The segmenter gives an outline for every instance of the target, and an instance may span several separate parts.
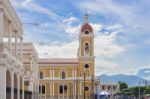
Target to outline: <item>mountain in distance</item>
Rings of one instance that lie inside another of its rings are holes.
[[[145,79],[140,77],[136,75],[128,75],[120,74],[112,75],[108,75],[102,74],[101,76],[97,76],[98,80],[99,78],[101,82],[104,83],[118,83],[120,81],[127,83],[129,87],[136,86],[140,85],[139,84],[140,81],[143,86],[144,84],[144,82],[142,82],[146,80]]]

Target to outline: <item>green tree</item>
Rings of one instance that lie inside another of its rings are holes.
[[[147,95],[145,94],[150,94],[150,86],[146,86],[148,87],[145,87],[144,94]]]
[[[128,87],[127,83],[119,81],[119,83],[118,81],[120,90],[121,91],[124,89],[128,88]]]

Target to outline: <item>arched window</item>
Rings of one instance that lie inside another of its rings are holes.
[[[59,93],[62,94],[63,94],[63,85],[60,85],[59,88]]]
[[[85,43],[85,52],[88,53],[89,53],[89,44],[87,43]]]
[[[61,74],[63,80],[64,79],[66,78],[66,74],[64,70],[63,70]]]
[[[40,76],[39,74],[41,80],[42,78],[43,80],[43,72],[40,72]]]
[[[66,95],[67,91],[67,85],[64,85],[64,92]]]

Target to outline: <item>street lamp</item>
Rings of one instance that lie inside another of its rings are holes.
[[[92,82],[92,99],[94,99],[95,98],[94,93],[94,84],[95,86],[94,79],[94,74],[92,74],[92,80],[91,78]]]
[[[84,99],[85,99],[85,86],[86,74],[86,69],[83,70],[84,82]]]
[[[139,83],[139,99],[141,99],[141,93],[140,84],[144,83],[145,85],[146,86],[147,86],[149,81],[145,80],[140,82]]]

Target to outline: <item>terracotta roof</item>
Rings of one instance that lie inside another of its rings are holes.
[[[39,64],[78,64],[78,59],[76,58],[41,58],[43,59],[39,59]]]
[[[93,30],[91,25],[87,23],[86,23],[82,26],[81,31],[81,32],[85,32],[83,31],[88,30],[90,32],[94,31]]]

